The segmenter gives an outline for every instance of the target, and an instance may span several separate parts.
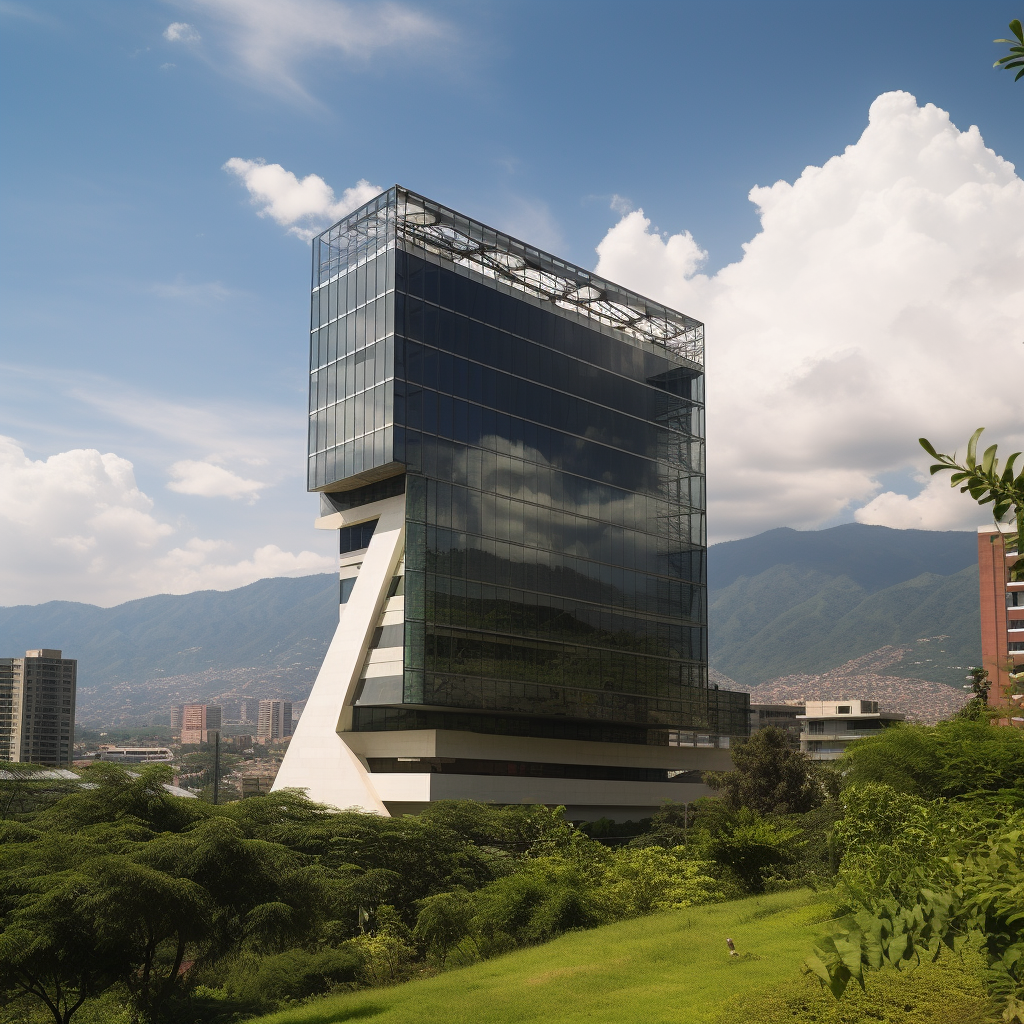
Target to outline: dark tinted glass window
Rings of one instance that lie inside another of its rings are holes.
[[[339,531],[340,537],[340,550],[342,554],[363,549],[368,546],[378,521],[373,520],[369,522],[343,528]]]

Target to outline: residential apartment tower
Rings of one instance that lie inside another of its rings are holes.
[[[38,649],[27,651],[23,658],[0,658],[0,760],[56,766],[69,766],[73,758],[77,673],[77,660],[63,658],[61,650]]]

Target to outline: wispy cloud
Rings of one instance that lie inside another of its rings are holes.
[[[0,362],[0,377],[17,382],[21,394],[60,393],[63,407],[73,411],[71,422],[82,425],[80,437],[108,437],[107,444],[118,444],[117,438],[126,436],[123,425],[129,426],[131,456],[163,467],[182,459],[199,459],[219,464],[268,467],[259,474],[269,486],[286,477],[305,446],[304,417],[300,411],[263,402],[247,402],[222,398],[206,401],[172,401],[146,389],[98,374]],[[67,441],[68,428],[48,429],[52,418],[44,417],[42,422],[17,416],[17,407],[0,407],[0,432],[29,433],[44,439],[37,447],[39,451]]]
[[[339,199],[325,181],[314,173],[301,179],[278,164],[268,164],[261,160],[248,160],[236,157],[228,160],[223,166],[224,170],[238,177],[246,187],[259,216],[271,218],[297,236],[306,240],[312,238],[318,231],[343,217],[379,194],[383,189],[363,179],[345,190]]]
[[[402,50],[431,48],[452,38],[453,30],[439,19],[398,2],[343,2],[339,0],[177,0],[176,5],[205,19],[204,30],[223,39],[231,59],[222,69],[242,74],[258,87],[306,102],[316,102],[299,79],[299,71],[313,53],[331,51],[353,60],[366,61],[384,49]]]
[[[60,23],[50,15],[44,14],[26,4],[13,2],[13,0],[0,0],[0,17],[12,18],[30,22],[45,27],[54,28]]]
[[[136,431],[153,435],[171,443],[173,451],[190,450],[206,456],[215,446],[218,459],[231,461],[265,460],[280,473],[304,442],[303,429],[294,413],[284,408],[223,401],[207,404],[168,401],[151,394],[127,388],[112,381],[97,379],[84,386],[70,386],[67,391],[68,395],[102,413],[106,417],[133,427]]]
[[[189,44],[193,44],[198,43],[201,39],[200,33],[190,24],[183,22],[173,22],[164,31],[163,35],[165,39],[171,42],[179,42]]]
[[[507,199],[503,208],[498,210],[493,214],[494,226],[499,228],[520,239],[529,239],[531,243],[551,251],[556,251],[562,247],[564,242],[557,220],[547,203],[540,199],[514,196]]]
[[[244,478],[212,461],[180,460],[170,467],[171,482],[167,484],[168,489],[183,494],[206,497],[225,497],[235,500],[245,498],[251,503],[259,497],[259,492],[267,486],[264,482]]]

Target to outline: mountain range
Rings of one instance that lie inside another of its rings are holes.
[[[965,667],[980,660],[976,538],[972,533],[915,531],[849,524],[819,531],[772,530],[753,538],[713,545],[709,550],[710,665],[720,685],[752,689],[787,676],[801,681],[818,678],[884,648],[887,676],[961,686]],[[11,656],[31,648],[56,647],[79,660],[79,719],[110,724],[142,720],[177,703],[236,694],[306,698],[338,619],[338,582],[334,573],[296,578],[265,579],[235,590],[147,597],[109,608],[64,601],[0,608],[0,655]]]
[[[967,666],[980,663],[980,624],[976,534],[971,533],[900,530],[857,524],[848,524],[821,531],[772,530],[756,537],[712,546],[709,550],[709,639],[711,667],[742,684],[754,685],[792,673],[822,674],[883,647],[911,648],[889,666],[892,675],[913,677],[960,686]]]

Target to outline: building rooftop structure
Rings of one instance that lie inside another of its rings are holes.
[[[313,240],[314,290],[349,273],[399,243],[420,255],[489,279],[497,290],[550,303],[590,326],[599,325],[641,342],[665,348],[702,366],[704,331],[703,323],[397,185]]]

